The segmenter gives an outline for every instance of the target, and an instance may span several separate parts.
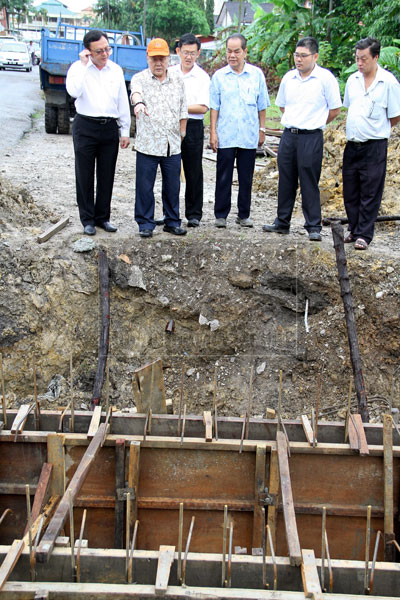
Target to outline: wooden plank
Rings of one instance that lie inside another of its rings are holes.
[[[38,547],[36,557],[38,562],[44,562],[49,560],[54,546],[55,540],[60,533],[69,512],[69,499],[71,494],[73,504],[86,478],[92,463],[95,459],[100,449],[105,432],[106,424],[101,424],[85,453],[56,511]]]
[[[279,471],[277,451],[273,448],[270,455],[269,478],[269,494],[273,502],[268,507],[267,522],[269,526],[273,545],[276,549],[276,532],[277,520],[278,498],[280,481],[279,480]],[[267,538],[267,554],[271,555],[271,548],[269,548],[269,542]]]
[[[125,488],[125,442],[122,438],[116,441],[115,450],[115,486],[116,492],[115,507],[114,530],[114,548],[124,548],[124,524],[125,502],[122,498],[118,499],[118,490]]]
[[[19,407],[18,412],[11,426],[11,433],[14,434],[17,432],[17,426],[19,433],[23,431],[25,426],[27,416],[32,405],[28,404],[24,404]]]
[[[140,394],[139,396],[136,396],[138,412],[142,413],[146,413],[150,407],[153,414],[166,414],[167,410],[165,396],[162,360],[159,359],[136,370],[133,375],[136,379]]]
[[[348,427],[349,443],[350,447],[352,450],[359,451],[360,449],[360,442],[357,430],[355,426],[354,427],[353,419],[355,415],[351,415],[349,419],[349,429]]]
[[[296,520],[293,498],[291,483],[287,449],[287,445],[286,438],[283,432],[277,431],[277,446],[278,460],[282,498],[282,502],[287,542],[289,553],[290,563],[295,566],[300,566],[301,562],[301,552]]]
[[[138,499],[139,474],[140,472],[140,442],[131,442],[129,448],[128,481],[128,487],[134,490],[134,497],[131,502],[131,509],[130,513],[131,519],[131,527],[137,519]]]
[[[40,513],[46,501],[46,497],[48,493],[48,488],[51,474],[53,466],[49,463],[44,463],[42,467],[41,473],[39,479],[38,485],[35,493],[33,505],[31,513],[31,518],[32,522],[36,520]],[[28,532],[28,523],[25,528],[24,535]]]
[[[38,235],[37,240],[37,242],[41,244],[45,242],[52,237],[58,232],[64,228],[69,222],[69,217],[65,217],[65,218],[59,220],[56,224],[52,226],[43,233]]]
[[[363,422],[360,414],[353,414],[352,417],[356,426],[359,446],[359,452],[361,456],[365,456],[369,455],[369,450],[366,438]],[[352,419],[349,420],[352,421]]]
[[[252,548],[261,547],[263,536],[263,530],[266,525],[262,508],[261,499],[265,495],[266,479],[266,447],[258,444],[256,452],[255,484],[254,499],[253,533],[252,542]]]
[[[212,420],[211,411],[204,411],[203,414],[203,421],[205,428],[205,441],[207,442],[211,442],[212,440]]]
[[[315,600],[323,600],[322,591],[318,575],[314,552],[313,550],[302,550],[301,552],[302,556],[301,569],[304,593],[306,597]]]
[[[305,415],[301,415],[301,421],[303,428],[304,433],[309,444],[311,447],[313,444],[313,431],[309,420],[307,416]]]
[[[101,406],[95,406],[92,417],[90,422],[88,431],[87,436],[90,439],[92,439],[98,429],[100,423],[101,417]]]
[[[49,433],[47,436],[47,462],[53,465],[52,474],[50,481],[49,491],[51,495],[56,495],[63,496],[65,489],[65,459],[64,448],[65,434]]]
[[[160,550],[157,569],[155,588],[155,593],[158,595],[164,595],[167,590],[170,574],[171,567],[174,560],[175,546],[160,546]]]
[[[395,539],[394,532],[394,510],[393,487],[393,436],[392,417],[390,413],[383,415],[383,439],[384,461],[384,553],[385,561],[393,561],[395,554],[394,544],[390,543]]]

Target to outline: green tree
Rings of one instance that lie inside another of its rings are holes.
[[[184,33],[191,32],[198,34],[209,35],[210,29],[204,11],[198,5],[197,0],[153,0],[147,9],[146,22],[146,33],[151,37],[164,37],[172,47],[176,39]]]
[[[209,25],[210,33],[213,33],[214,29],[214,0],[206,0],[206,7],[205,12],[208,25]]]
[[[12,28],[14,28],[14,17],[17,16],[17,23],[20,23],[22,15],[28,13],[30,9],[32,4],[32,0],[0,0],[0,8],[5,8],[6,17],[6,21],[7,29],[10,29],[10,15],[12,22]]]

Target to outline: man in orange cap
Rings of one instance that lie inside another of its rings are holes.
[[[188,232],[181,227],[179,215],[180,172],[181,158],[181,142],[185,135],[188,114],[183,80],[180,74],[168,71],[169,49],[167,42],[160,38],[155,38],[148,43],[147,52],[148,69],[134,75],[131,81],[131,99],[137,121],[135,148],[137,152],[136,174],[135,219],[138,224],[140,236],[144,238],[151,237],[155,227],[154,214],[154,186],[158,165],[160,165],[163,183],[163,212],[165,216],[164,231],[176,235],[184,235]]]

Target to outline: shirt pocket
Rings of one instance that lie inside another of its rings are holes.
[[[258,90],[255,86],[250,83],[246,82],[240,84],[240,95],[241,99],[245,104],[254,106],[257,104],[258,94]]]

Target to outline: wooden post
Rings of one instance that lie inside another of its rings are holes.
[[[130,443],[128,471],[128,487],[133,490],[134,494],[134,498],[131,499],[131,521],[130,525],[133,526],[133,524],[137,519],[138,493],[139,480],[140,466],[140,442],[132,441]]]
[[[383,441],[384,463],[384,561],[393,561],[395,548],[392,542],[395,538],[394,531],[394,511],[393,488],[393,439],[392,416],[386,413],[383,417]]]
[[[254,505],[253,528],[252,546],[254,549],[262,546],[263,532],[265,529],[265,511],[261,504],[261,494],[265,494],[266,459],[266,450],[265,446],[257,445],[256,454],[255,484]]]
[[[116,489],[115,510],[114,533],[114,548],[124,548],[124,523],[125,501],[118,493],[125,487],[125,439],[117,439],[115,445],[115,481]]]
[[[343,226],[338,222],[332,222],[331,227],[335,250],[338,275],[341,291],[341,295],[344,307],[350,353],[358,404],[358,410],[361,415],[363,422],[369,422],[369,414],[365,389],[362,371],[362,365],[359,348],[352,296],[351,292],[344,245]]]
[[[99,346],[97,370],[94,385],[92,399],[91,403],[93,408],[100,403],[102,387],[103,387],[104,376],[108,353],[109,343],[110,317],[109,279],[109,269],[106,251],[100,250],[99,252],[98,263],[100,286],[101,323],[100,328]]]
[[[49,433],[47,436],[47,462],[53,465],[53,467],[49,490],[50,495],[55,496],[53,495],[63,496],[65,489],[65,467],[64,444],[64,434]]]
[[[276,449],[271,449],[269,472],[269,494],[273,503],[268,506],[268,514],[267,521],[273,546],[276,547],[276,529],[278,501],[279,487],[279,471],[277,451]],[[269,538],[268,540],[267,553],[271,554],[272,550],[269,543]]]

